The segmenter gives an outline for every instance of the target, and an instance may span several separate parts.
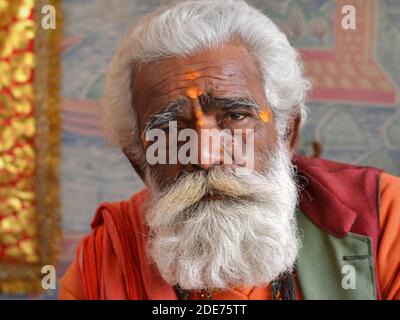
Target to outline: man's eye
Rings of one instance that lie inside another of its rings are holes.
[[[240,113],[230,113],[229,115],[231,119],[234,119],[232,120],[238,121],[242,120],[247,117],[247,115]]]

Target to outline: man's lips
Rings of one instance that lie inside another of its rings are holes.
[[[203,197],[204,200],[223,200],[227,199],[227,196],[226,195],[218,194],[208,194]]]
[[[204,195],[201,199],[201,201],[215,201],[232,200],[236,199],[236,200],[240,197],[234,197],[226,194],[218,193],[211,193],[213,194],[208,194]]]

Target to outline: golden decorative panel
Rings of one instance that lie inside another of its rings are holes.
[[[35,292],[41,290],[42,266],[56,263],[59,235],[59,208],[58,173],[60,133],[59,125],[60,59],[61,21],[60,16],[61,12],[59,1],[9,0],[0,0],[0,293],[20,293]],[[40,22],[43,16],[41,8],[48,4],[53,5],[56,10],[56,29],[43,30]]]

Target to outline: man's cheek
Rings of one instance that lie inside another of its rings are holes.
[[[173,184],[174,181],[179,174],[181,170],[179,164],[157,164],[153,165],[149,165],[149,172],[158,187],[162,189],[168,187]]]

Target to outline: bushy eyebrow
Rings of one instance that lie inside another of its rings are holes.
[[[177,116],[184,114],[184,108],[189,103],[187,99],[180,98],[167,104],[165,107],[163,107],[161,112],[155,115],[152,115],[146,122],[143,132],[145,134],[149,130],[169,122],[170,121],[176,120]]]
[[[259,105],[252,99],[248,97],[220,97],[214,96],[210,94],[203,94],[199,96],[199,100],[202,107],[205,111],[215,108],[229,109],[232,108],[249,108],[254,112],[258,114],[261,109]],[[169,103],[164,107],[163,107],[161,112],[155,115],[150,116],[150,118],[146,121],[144,129],[142,134],[145,134],[150,130],[157,127],[167,123],[170,121],[174,121],[179,115],[183,115],[188,104],[189,100],[184,98],[180,98]]]
[[[252,99],[248,97],[219,97],[213,96],[209,94],[204,94],[199,97],[199,99],[203,109],[206,110],[216,108],[228,109],[233,108],[250,108],[253,112],[258,113],[261,109],[259,105]]]

